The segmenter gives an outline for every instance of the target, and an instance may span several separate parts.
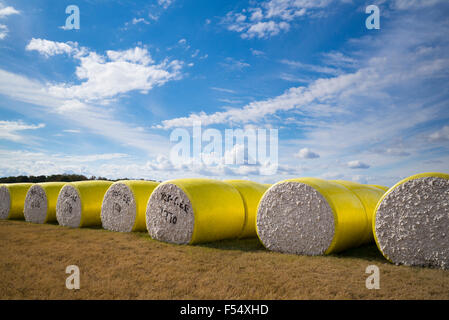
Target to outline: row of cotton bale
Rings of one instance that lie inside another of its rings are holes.
[[[345,181],[328,181],[312,178],[293,179],[280,182],[272,186],[264,195],[259,204],[256,223],[259,238],[267,249],[280,252],[309,255],[318,255],[334,253],[375,241],[379,249],[386,259],[396,264],[437,267],[445,269],[449,269],[449,175],[440,173],[427,173],[412,176],[401,181],[391,188],[364,185]]]
[[[430,173],[410,177],[400,182],[390,189],[382,186],[366,185],[345,181],[329,181],[313,178],[304,178],[282,181],[272,186],[241,180],[180,179],[159,183],[147,181],[86,181],[70,183],[12,184],[0,186],[0,219],[25,219],[30,222],[41,223],[57,221],[60,225],[74,227],[102,226],[107,230],[127,232],[147,230],[152,238],[162,241],[181,244],[192,244],[227,239],[257,236],[267,249],[280,252],[309,255],[317,255],[334,253],[375,241],[379,249],[388,260],[397,264],[434,266],[448,269],[449,260],[449,176],[445,174]]]
[[[221,181],[209,179],[180,179],[165,182],[158,187],[159,183],[148,181],[121,181],[113,183],[108,181],[86,181],[67,183],[59,182],[32,184],[16,184],[4,185],[0,190],[0,198],[2,205],[0,218],[23,219],[30,222],[38,223],[57,222],[62,226],[73,227],[82,227],[101,226],[106,230],[126,232],[148,230],[151,236],[158,240],[179,243],[198,243],[233,238],[256,237],[255,222],[258,203],[264,192],[268,189],[269,185],[243,180],[233,180]],[[169,228],[165,232],[166,238],[159,232],[165,228]],[[159,190],[150,198],[155,189]]]

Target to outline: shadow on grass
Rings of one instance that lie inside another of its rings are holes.
[[[264,251],[266,250],[261,243],[258,238],[246,238],[248,239],[243,239],[223,240],[214,242],[198,244],[194,246],[200,247],[204,247],[225,250],[234,250],[248,252]]]
[[[223,240],[207,243],[195,244],[194,247],[202,247],[223,250],[230,250],[248,252],[258,252],[267,250],[257,238],[248,238],[246,239],[239,239]],[[356,258],[379,262],[385,262],[387,261],[382,255],[375,244],[373,244],[347,250],[336,254],[331,254],[330,256],[338,258]],[[145,232],[136,232],[137,236],[147,240],[158,241],[153,239]]]
[[[201,247],[217,249],[222,250],[235,250],[247,252],[264,251],[265,249],[258,239],[259,238],[250,238],[246,239],[238,239],[222,240],[213,242],[197,244],[193,245],[183,245],[161,242],[162,243],[169,245],[180,246]],[[136,232],[135,234],[140,238],[147,240],[159,242],[159,241],[151,238],[147,232]]]
[[[367,245],[356,248],[349,249],[339,253],[333,254],[330,255],[333,256],[340,258],[357,258],[379,262],[387,262],[387,260],[383,256],[375,244],[369,244],[371,245]]]

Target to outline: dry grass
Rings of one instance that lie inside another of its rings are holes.
[[[224,241],[206,245],[186,246],[167,244],[151,240],[146,233],[118,233],[97,229],[70,229],[54,225],[37,225],[19,221],[0,221],[0,299],[449,299],[449,271],[390,265],[380,254],[374,245],[348,251],[342,254],[323,257],[308,257],[267,252],[256,239],[236,241]],[[79,265],[81,273],[81,290],[69,290],[65,288],[65,267],[72,264]],[[369,290],[365,288],[365,267],[375,263],[381,270],[380,290]]]

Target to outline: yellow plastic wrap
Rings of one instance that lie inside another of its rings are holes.
[[[411,180],[416,179],[427,177],[435,177],[444,179],[449,180],[449,174],[433,172],[428,172],[430,173],[424,173],[413,175],[402,180],[397,183],[386,192],[381,198],[378,202],[374,211],[374,214],[372,224],[372,228],[375,241],[377,246],[379,250],[382,254],[388,261],[393,262],[382,250],[377,237],[375,230],[376,218],[376,214],[380,205],[386,196],[396,188],[406,182]]]
[[[385,192],[386,192],[390,189],[388,187],[379,185],[369,185],[369,186],[378,188],[384,191]]]
[[[12,183],[10,184],[5,184],[1,185],[1,188],[6,188],[6,192],[10,194],[3,201],[10,201],[7,203],[1,204],[2,210],[3,211],[1,215],[4,219],[24,219],[24,213],[23,215],[25,199],[28,189],[34,184],[30,183]]]
[[[333,180],[332,182],[338,183],[346,187],[353,192],[359,198],[363,205],[365,209],[366,219],[366,227],[364,233],[365,234],[362,240],[364,244],[373,242],[374,239],[372,229],[372,223],[375,209],[378,202],[385,192],[381,188],[361,184],[349,181],[337,180]]]
[[[95,181],[85,181],[73,182],[66,184],[59,194],[57,206],[59,206],[59,201],[61,201],[61,193],[63,193],[66,187],[69,186],[73,187],[77,192],[81,206],[81,216],[79,225],[76,227],[101,226],[101,207],[104,196],[107,190],[114,182],[97,180]]]
[[[256,223],[257,209],[259,202],[262,197],[264,193],[271,185],[262,184],[255,182],[243,180],[225,180],[224,182],[228,183],[235,187],[240,193],[245,207],[245,220],[243,228],[239,238],[257,237],[256,227]]]
[[[209,179],[177,179],[161,183],[154,191],[149,200],[147,208],[147,225],[150,235],[155,239],[168,242],[184,244],[194,244],[214,241],[233,238],[237,238],[241,233],[245,220],[245,209],[242,198],[238,190],[231,185],[221,181]],[[175,221],[165,219],[160,215],[164,213],[171,212]],[[174,200],[171,205],[166,199]],[[181,204],[182,209],[178,209]]]
[[[245,217],[245,210],[243,202],[239,192],[233,187],[225,183],[219,181],[208,179],[179,179],[175,184],[183,190],[188,196],[192,204],[195,218],[194,230],[190,244],[215,241],[224,239],[237,238],[243,228]]]

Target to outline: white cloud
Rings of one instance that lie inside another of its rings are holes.
[[[255,56],[261,56],[265,55],[265,52],[251,48],[251,50],[250,48],[252,54]]]
[[[221,98],[222,99],[218,99],[218,101],[223,102],[227,104],[238,104],[242,103],[242,100],[229,99],[225,99]]]
[[[251,10],[250,20],[253,21],[259,21],[263,19],[263,13],[261,8],[255,8]]]
[[[286,22],[280,22],[268,21],[266,22],[258,22],[250,26],[246,32],[241,35],[242,38],[248,38],[250,39],[255,37],[260,38],[265,38],[277,35],[282,31],[289,31],[290,25]]]
[[[308,78],[300,77],[287,73],[284,73],[284,72],[279,75],[279,78],[285,81],[301,83],[308,83],[312,82],[312,80]]]
[[[0,69],[0,94],[15,100],[33,104],[36,108],[29,108],[23,113],[28,115],[31,111],[40,116],[44,114],[48,117],[68,122],[71,127],[75,125],[87,129],[85,133],[91,133],[106,137],[125,146],[132,147],[152,154],[168,149],[167,137],[151,134],[139,129],[135,125],[119,120],[121,116],[115,113],[114,106],[103,107],[112,99],[117,99],[119,94],[135,90],[146,91],[156,85],[160,85],[178,76],[181,63],[177,61],[164,61],[158,64],[154,64],[146,49],[138,48],[122,51],[108,51],[106,56],[99,55],[84,48],[78,48],[70,56],[81,63],[76,70],[76,74],[81,80],[88,79],[79,85],[75,85],[67,83],[58,84],[44,83]],[[36,46],[32,49],[50,54],[56,50],[47,48],[65,48],[64,46],[54,45],[47,46],[45,42],[33,42],[44,46]],[[67,48],[55,52],[68,53]]]
[[[9,16],[9,15],[20,14],[20,12],[13,7],[9,6],[8,7],[0,7],[0,18],[3,18]],[[1,3],[0,5],[1,6]]]
[[[236,93],[236,91],[229,89],[216,87],[212,87],[210,88],[216,91],[227,93],[231,93],[232,94]]]
[[[163,121],[163,127],[167,129],[175,127],[182,127],[191,126],[194,121],[201,121],[203,125],[207,125],[223,123],[239,123],[258,122],[266,116],[274,114],[279,111],[286,111],[298,108],[306,108],[314,102],[321,102],[340,95],[344,91],[349,88],[355,89],[362,84],[362,82],[364,86],[370,83],[364,83],[368,79],[372,79],[375,74],[375,70],[369,69],[364,69],[352,74],[346,74],[333,78],[316,80],[307,87],[302,87],[290,88],[283,94],[277,97],[262,101],[252,102],[241,109],[234,108],[226,111],[221,111],[208,115],[204,112],[197,114],[192,114],[187,117],[173,119]]]
[[[258,38],[266,38],[278,35],[281,31],[286,32],[290,29],[290,22],[297,18],[305,16],[310,13],[310,17],[314,16],[315,11],[321,10],[329,5],[334,0],[269,0],[258,3],[254,3],[255,7],[244,9],[240,12],[228,12],[221,22],[226,25],[228,30],[241,33],[241,37],[245,39]]]
[[[280,62],[291,67],[296,68],[302,69],[318,73],[326,74],[335,75],[343,73],[341,71],[334,68],[323,66],[321,66],[306,64],[297,61],[293,61],[286,59],[284,59],[280,61]]]
[[[421,9],[427,7],[433,6],[440,3],[444,3],[447,1],[443,0],[394,0],[393,5],[395,9],[403,10],[414,9]]]
[[[147,24],[151,24],[143,18],[133,18],[132,23],[132,24],[136,25],[135,24],[143,23],[149,25]]]
[[[156,65],[146,48],[137,47],[122,51],[107,50],[106,56],[100,55],[86,48],[78,48],[77,43],[63,43],[40,39],[32,39],[27,46],[27,50],[35,50],[47,57],[57,54],[73,54],[73,58],[80,63],[76,70],[76,74],[81,83],[77,84],[62,83],[49,86],[48,90],[51,95],[61,98],[88,102],[93,101],[107,103],[107,99],[113,98],[124,93],[136,90],[146,93],[154,87],[163,85],[168,81],[179,79],[183,62],[176,60],[170,61],[166,60]]]
[[[193,59],[194,57],[195,59],[196,55],[197,57],[200,52],[199,48],[198,50],[197,48],[191,56]]]
[[[337,68],[353,68],[357,65],[357,60],[342,53],[337,51],[331,51],[333,52],[324,53],[323,55],[325,64],[336,67]]]
[[[158,0],[158,4],[164,8],[165,9],[166,9],[175,1],[173,0]]]
[[[76,163],[90,162],[108,160],[112,160],[124,158],[128,157],[128,155],[127,154],[119,153],[107,153],[103,154],[98,154],[84,155],[70,156],[71,160]]]
[[[149,64],[154,63],[149,53],[146,48],[135,47],[135,48],[122,51],[116,51],[110,50],[106,51],[107,56],[109,57],[111,61],[118,62],[127,62],[145,65]]]
[[[237,60],[231,57],[227,57],[224,62],[221,62],[220,65],[225,68],[229,70],[239,70],[239,71],[250,66],[251,65],[243,61]]]
[[[0,164],[0,171],[4,176],[23,175],[46,175],[66,173],[73,173],[84,174],[88,176],[96,176],[103,175],[100,169],[102,165],[113,162],[116,163],[125,160],[130,157],[126,154],[118,153],[114,153],[75,155],[66,155],[55,153],[37,152],[22,150],[12,150],[0,149],[0,156],[3,160]],[[116,170],[115,177],[120,177],[120,172]],[[123,179],[125,176],[121,176]]]
[[[434,142],[438,142],[449,141],[449,126],[444,126],[443,128],[429,135],[429,141]]]
[[[18,132],[29,130],[34,130],[44,128],[46,124],[40,123],[42,124],[33,125],[27,124],[22,121],[10,121],[0,120],[0,139],[10,140],[16,142],[22,142],[26,141],[25,137]]]
[[[0,40],[4,39],[7,35],[9,31],[8,27],[6,25],[0,24]]]
[[[349,161],[347,164],[349,168],[354,169],[367,169],[371,166],[358,160],[353,160],[355,161]]]
[[[410,154],[410,153],[406,151],[401,148],[387,148],[383,150],[380,150],[380,153],[382,153],[386,155],[402,157],[409,156]]]
[[[0,19],[2,19],[12,15],[20,14],[20,12],[13,7],[10,6],[6,7],[4,7],[0,2]],[[9,32],[9,28],[4,24],[0,24],[0,40],[1,40],[5,39]]]
[[[194,121],[201,121],[203,125],[241,123],[256,123],[263,120],[267,116],[282,112],[296,110],[302,114],[316,118],[329,116],[340,113],[351,113],[358,108],[362,99],[378,105],[377,101],[386,100],[387,105],[382,107],[385,112],[404,114],[392,103],[391,92],[393,87],[397,88],[395,92],[407,90],[410,85],[414,85],[427,79],[443,79],[448,76],[443,71],[449,69],[449,59],[445,50],[441,48],[431,55],[422,55],[415,49],[428,41],[436,41],[435,38],[449,46],[444,39],[445,32],[449,32],[446,28],[440,28],[437,33],[431,31],[432,27],[427,27],[417,23],[413,30],[393,30],[374,43],[370,43],[371,37],[359,45],[366,46],[368,51],[372,48],[377,48],[377,56],[373,58],[366,58],[363,66],[353,72],[347,72],[331,78],[319,78],[306,86],[292,87],[279,96],[265,100],[252,102],[241,108],[234,108],[209,114],[203,112],[192,114],[186,117],[172,119],[163,121],[161,127],[166,128],[190,126]],[[397,45],[397,38],[408,39],[413,38],[416,43],[412,45],[405,43],[394,51],[388,50],[390,46]],[[429,111],[416,111],[415,121],[424,121],[432,116]],[[423,107],[412,100],[403,105],[410,110],[418,110]],[[380,117],[379,121],[390,122],[391,117]],[[396,128],[401,125],[397,118],[391,127]],[[404,101],[408,100],[408,95],[400,95]],[[379,115],[374,111],[375,117]],[[328,128],[324,126],[321,131]]]
[[[320,157],[319,154],[316,153],[312,151],[308,148],[302,148],[299,152],[294,155],[296,157],[302,159],[315,159]]]

